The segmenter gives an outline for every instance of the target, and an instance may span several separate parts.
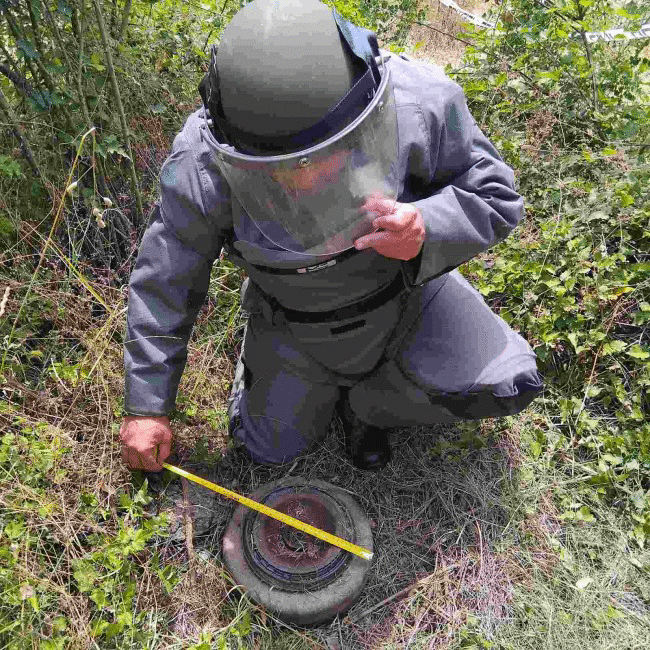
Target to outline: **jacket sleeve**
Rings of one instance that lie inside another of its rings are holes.
[[[503,162],[496,150],[479,128],[470,113],[460,86],[448,80],[452,90],[446,94],[441,107],[439,97],[434,105],[427,107],[426,96],[423,105],[424,146],[429,150],[422,153],[423,165],[419,166],[421,176],[414,181],[426,189],[427,197],[411,202],[421,211],[426,229],[425,244],[417,257],[404,263],[404,271],[410,284],[418,285],[451,270],[504,239],[523,216],[523,200],[514,188],[514,175],[512,169]]]
[[[187,358],[187,345],[195,320],[207,293],[212,265],[221,250],[224,226],[229,212],[226,186],[219,175],[208,173],[199,161],[195,152],[182,132],[175,139],[172,152],[161,170],[161,195],[141,244],[135,267],[130,280],[125,351],[125,413],[158,416],[168,414],[174,407],[179,383]]]

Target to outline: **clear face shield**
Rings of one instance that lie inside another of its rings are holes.
[[[369,105],[354,121],[334,136],[316,146],[291,154],[272,156],[253,156],[240,153],[230,146],[218,145],[217,163],[235,196],[260,230],[272,242],[286,250],[310,256],[319,256],[336,254],[352,247],[356,239],[374,231],[373,222],[377,215],[372,209],[373,198],[396,200],[398,183],[397,172],[398,137],[395,101],[389,72],[383,63],[381,83]]]

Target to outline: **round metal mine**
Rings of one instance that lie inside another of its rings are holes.
[[[305,625],[325,622],[348,609],[360,594],[370,567],[370,562],[258,512],[239,506],[235,511],[224,535],[223,550],[225,563],[237,582],[246,588],[249,596],[286,621]],[[372,550],[372,536],[367,518],[353,499],[343,490],[324,482],[292,478],[273,482],[261,487],[251,498],[268,506],[327,532]]]

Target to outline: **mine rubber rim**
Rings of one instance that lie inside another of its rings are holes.
[[[372,563],[340,549],[303,535],[294,536],[284,524],[269,524],[270,518],[239,505],[228,524],[223,541],[224,562],[238,584],[243,586],[251,598],[285,621],[306,625],[325,622],[348,609],[360,595]],[[372,551],[372,537],[369,523],[364,513],[351,496],[336,486],[323,482],[293,478],[277,481],[264,485],[253,494],[251,498],[283,511],[295,517],[295,509],[309,504],[305,500],[324,506],[324,512],[311,511],[313,525],[345,538]],[[260,543],[265,534],[274,539]],[[314,558],[304,557],[310,548]],[[303,511],[299,519],[308,520]]]

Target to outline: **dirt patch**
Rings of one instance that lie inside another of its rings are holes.
[[[526,143],[525,148],[529,151],[534,160],[539,157],[540,149],[548,140],[557,121],[557,117],[549,110],[539,110],[532,114],[528,120],[526,126]]]
[[[426,0],[426,17],[424,22],[429,23],[434,29],[415,23],[408,34],[406,52],[415,58],[442,66],[450,65],[454,67],[459,67],[467,44],[457,39],[472,40],[464,32],[462,17],[452,9],[443,5],[437,0]],[[493,6],[493,2],[486,2],[482,0],[458,0],[459,6],[479,16],[483,15]]]

